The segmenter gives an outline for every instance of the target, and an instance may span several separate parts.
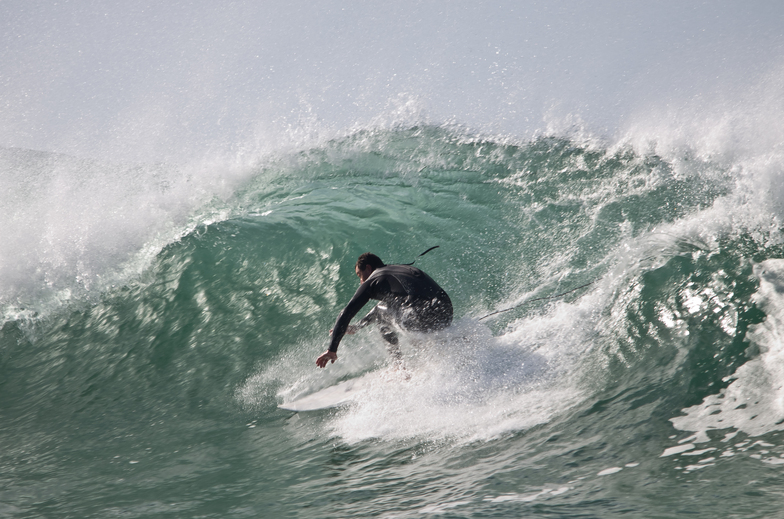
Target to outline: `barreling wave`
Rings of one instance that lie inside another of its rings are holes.
[[[774,195],[759,196],[753,172],[685,149],[666,156],[625,144],[612,145],[547,135],[525,143],[477,137],[446,127],[418,127],[362,131],[296,152],[264,157],[248,166],[187,169],[105,167],[55,155],[4,149],[3,180],[12,188],[2,209],[12,224],[13,251],[4,253],[0,272],[5,321],[0,333],[6,439],[11,427],[31,433],[17,452],[43,452],[63,423],[80,429],[58,440],[74,449],[87,436],[98,440],[96,450],[130,457],[134,442],[115,441],[122,430],[165,450],[184,429],[189,442],[215,433],[223,441],[237,436],[223,424],[245,416],[253,427],[263,424],[278,444],[292,430],[275,406],[283,399],[386,364],[383,344],[371,330],[345,339],[339,362],[324,372],[314,371],[313,360],[323,349],[334,318],[356,288],[352,262],[368,249],[389,263],[408,262],[429,246],[441,246],[417,262],[451,294],[457,320],[452,330],[433,339],[410,337],[403,347],[414,376],[409,384],[379,387],[350,408],[314,419],[296,433],[305,443],[323,434],[355,445],[368,440],[456,443],[469,450],[473,442],[506,441],[516,456],[533,456],[554,468],[561,449],[547,446],[548,435],[574,456],[590,451],[580,464],[558,468],[563,479],[598,473],[613,463],[606,453],[646,445],[629,464],[669,458],[679,441],[698,431],[701,441],[721,441],[709,429],[762,435],[779,427],[749,428],[749,419],[716,402],[777,384],[781,375],[770,369],[763,387],[750,373],[761,351],[775,357],[775,336],[765,312],[779,312],[770,289],[761,290],[755,266],[782,255]],[[79,205],[65,225],[66,202],[44,211],[63,192]],[[651,420],[676,427],[648,442]],[[777,425],[779,417],[767,400],[757,411]],[[495,470],[512,470],[515,456],[498,456]],[[718,405],[726,422],[703,418]],[[350,492],[350,478],[332,488],[337,493]],[[178,485],[165,471],[156,476],[162,484]],[[32,172],[27,182],[12,179],[17,172]],[[215,174],[208,186],[189,185]],[[456,475],[451,484],[470,492]],[[528,433],[528,447],[513,439]],[[512,309],[483,320],[479,318],[501,309]]]

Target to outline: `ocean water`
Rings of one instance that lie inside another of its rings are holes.
[[[781,517],[784,506],[784,104],[780,9],[765,3],[707,6],[530,3],[529,9],[468,4],[448,14],[420,4],[351,7],[339,2],[271,9],[242,1],[218,10],[207,5],[31,6],[5,5],[3,68],[0,152],[0,517],[482,518],[487,517]],[[337,362],[320,371],[314,359],[327,348],[329,329],[358,286],[353,262],[368,250],[390,263],[417,263],[451,295],[456,321],[443,333],[401,335],[407,378],[392,366],[378,331],[370,327],[343,340]],[[348,406],[297,415],[277,405],[371,371],[383,374]]]
[[[745,190],[737,166],[686,152],[671,157],[561,135],[517,143],[476,137],[446,126],[417,126],[359,132],[257,163],[221,197],[206,198],[191,213],[163,204],[169,191],[182,189],[161,170],[145,171],[139,192],[124,188],[125,201],[76,217],[81,226],[95,226],[101,239],[85,245],[84,259],[57,240],[17,235],[33,247],[25,262],[5,256],[2,343],[1,512],[8,517],[227,517],[368,517],[677,516],[773,516],[779,507],[784,453],[780,324],[784,316],[784,257],[778,227],[759,206],[766,195]],[[455,301],[455,324],[440,334],[402,339],[409,380],[389,375],[347,407],[299,415],[278,409],[277,404],[365,372],[391,370],[382,340],[374,329],[345,338],[338,362],[321,371],[313,363],[325,347],[333,319],[357,287],[352,265],[359,253],[372,249],[389,262],[408,262],[432,244],[441,246],[416,261],[442,285]],[[107,166],[45,153],[6,148],[2,153],[4,170],[30,173],[11,187],[10,207],[26,226],[56,226],[65,211],[40,194],[64,177],[83,179],[88,186],[73,185],[74,196],[94,200],[108,195],[91,187],[90,174]],[[525,301],[555,295],[590,284],[553,300]],[[170,218],[166,226],[155,221],[159,210]],[[127,216],[137,211],[148,214],[140,222]],[[136,183],[128,169],[116,173]],[[123,251],[111,237],[122,236]]]

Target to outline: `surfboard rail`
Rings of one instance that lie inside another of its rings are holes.
[[[297,412],[302,412],[322,410],[348,405],[367,389],[367,387],[380,377],[379,372],[374,371],[339,383],[320,390],[316,392],[296,399],[290,402],[285,402],[278,405],[280,409]]]

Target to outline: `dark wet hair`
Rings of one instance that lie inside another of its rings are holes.
[[[377,256],[369,252],[366,252],[359,256],[357,261],[356,266],[360,271],[364,271],[369,264],[374,270],[385,266],[382,260]]]

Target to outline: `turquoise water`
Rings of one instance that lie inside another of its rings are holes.
[[[2,271],[0,357],[0,515],[7,517],[654,517],[772,517],[780,513],[784,456],[780,323],[784,317],[784,258],[777,214],[782,194],[771,170],[689,148],[660,152],[628,142],[611,144],[564,133],[523,140],[475,135],[449,126],[424,125],[379,129],[370,127],[319,144],[258,156],[247,162],[202,164],[196,169],[163,165],[114,165],[19,149],[0,149],[6,219]],[[433,245],[437,246],[415,263],[445,287],[455,305],[455,325],[437,336],[404,336],[402,344],[410,381],[389,374],[345,408],[296,415],[276,405],[365,372],[391,369],[381,338],[372,328],[344,339],[337,362],[323,371],[314,367],[336,316],[358,286],[352,265],[360,253],[372,250],[389,263],[410,261]],[[525,303],[590,284],[561,297]]]

